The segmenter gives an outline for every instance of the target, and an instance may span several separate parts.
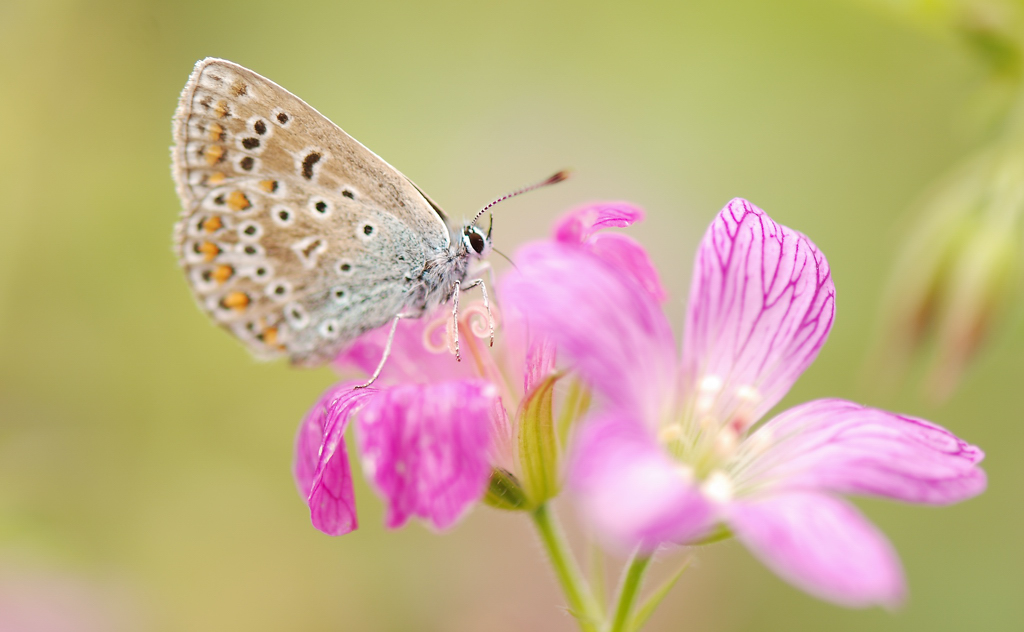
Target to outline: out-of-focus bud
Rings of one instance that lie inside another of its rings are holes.
[[[487,505],[500,509],[513,511],[518,510],[529,510],[533,508],[528,499],[525,492],[514,474],[502,468],[493,468],[491,476],[483,501]]]
[[[1022,261],[1021,244],[1024,209],[1024,143],[1017,134],[1012,134],[969,162],[948,179],[926,205],[924,215],[908,241],[893,276],[883,314],[883,330],[874,362],[878,368],[872,373],[887,382],[904,373],[914,358],[926,359],[926,388],[930,396],[941,401],[952,393],[964,371],[1014,297]]]
[[[966,245],[957,266],[951,270],[945,306],[936,336],[937,350],[926,384],[930,396],[938,400],[945,399],[955,388],[965,368],[981,345],[1011,299],[1020,264],[1019,233],[1015,226],[1001,226],[1002,222],[989,222],[978,227]]]

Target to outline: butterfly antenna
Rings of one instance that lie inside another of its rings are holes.
[[[543,181],[519,189],[495,199],[479,211],[474,218],[470,225],[475,225],[476,223],[483,214],[497,204],[503,201],[530,191],[566,180],[570,174],[570,170],[563,170],[556,173]]]
[[[495,248],[492,251],[499,255],[507,261],[518,271],[518,267],[513,260],[502,252]]]

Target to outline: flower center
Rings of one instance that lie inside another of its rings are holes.
[[[756,420],[754,415],[763,398],[755,386],[750,385],[728,388],[724,379],[716,375],[706,375],[700,380],[694,393],[690,396],[679,414],[670,419],[659,429],[658,439],[679,462],[692,470],[694,478],[708,497],[714,500],[726,499],[733,494],[733,467],[746,449],[747,432]]]

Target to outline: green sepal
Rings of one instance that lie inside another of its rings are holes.
[[[498,509],[513,511],[520,510],[530,510],[534,507],[529,501],[523,488],[515,476],[511,473],[501,468],[493,468],[487,490],[483,499],[485,504]]]
[[[579,379],[573,378],[570,382],[569,388],[562,403],[557,426],[558,438],[562,445],[567,445],[572,427],[588,410],[591,402],[591,392]]]
[[[534,389],[523,402],[519,421],[518,442],[518,455],[523,483],[527,496],[533,504],[538,505],[557,495],[559,488],[559,444],[553,417],[553,392],[555,384],[565,374],[556,373],[549,376]]]
[[[712,544],[733,538],[734,536],[733,532],[724,524],[719,524],[710,532],[698,541],[688,543],[688,545],[699,546]]]

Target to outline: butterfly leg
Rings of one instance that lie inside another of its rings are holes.
[[[493,348],[494,340],[495,324],[488,300],[488,296],[485,283],[480,279],[480,283],[484,306],[487,314],[489,327],[490,336],[489,345]],[[494,269],[490,262],[484,261],[478,271],[478,273],[486,271],[492,288],[496,286]]]
[[[454,348],[454,352],[457,361],[461,361],[459,341],[458,316],[458,307],[461,282],[456,279],[454,286],[452,297],[453,303],[451,336],[453,337]]]
[[[489,328],[490,346],[493,347],[495,326],[493,316],[490,308],[486,285],[482,279],[477,279],[464,286],[463,288],[460,281],[456,281],[453,293],[453,311],[452,315],[453,321],[454,349],[457,361],[461,361],[458,330],[458,303],[460,291],[468,290],[479,286],[481,289],[484,307],[487,314]]]
[[[390,354],[394,337],[395,336],[398,324],[401,319],[410,317],[410,315],[404,314],[398,314],[393,318],[389,333],[381,359],[372,376],[366,383],[353,387],[358,389],[368,387],[374,383],[379,376]]]

